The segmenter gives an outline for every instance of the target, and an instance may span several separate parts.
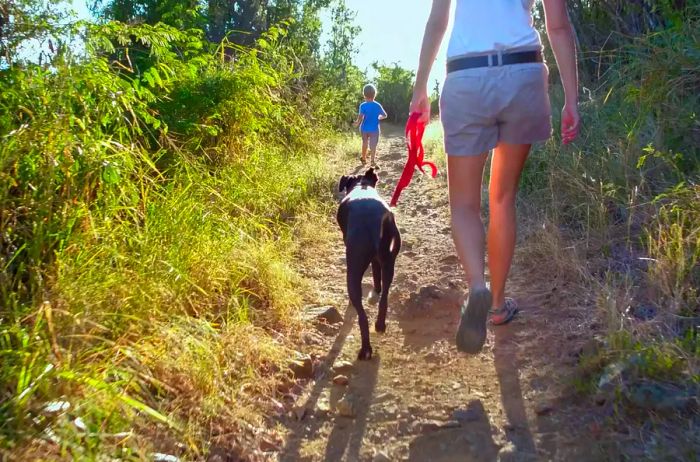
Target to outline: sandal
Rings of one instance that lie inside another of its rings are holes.
[[[480,352],[486,340],[486,324],[487,318],[492,301],[492,296],[490,291],[486,288],[473,292],[471,292],[468,299],[463,305],[461,319],[456,338],[456,342],[458,350],[470,354],[475,354]]]
[[[506,298],[505,302],[503,307],[499,309],[491,309],[489,313],[490,317],[490,323],[493,325],[503,325],[509,323],[516,315],[519,311],[517,304],[514,299],[510,298]]]

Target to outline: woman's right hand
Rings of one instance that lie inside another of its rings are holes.
[[[430,120],[430,113],[431,107],[430,100],[428,96],[427,89],[421,88],[414,89],[413,97],[411,102],[409,111],[409,115],[417,112],[421,114],[419,121],[420,122],[427,125]]]

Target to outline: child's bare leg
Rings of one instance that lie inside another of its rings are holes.
[[[362,134],[362,155],[361,159],[363,163],[365,163],[367,158],[367,153],[369,145],[369,138],[366,134]]]
[[[376,165],[375,159],[376,151],[377,151],[378,139],[379,138],[378,134],[371,134],[370,137],[370,143],[371,161],[371,165]]]

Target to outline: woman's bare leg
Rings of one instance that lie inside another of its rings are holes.
[[[481,195],[483,171],[487,153],[474,156],[448,156],[448,185],[452,225],[452,234],[457,252],[465,272],[467,281],[471,291],[485,288],[484,271],[484,259],[485,235],[483,223],[481,217]]]
[[[500,142],[494,150],[491,167],[489,190],[489,222],[487,243],[488,251],[488,261],[493,299],[492,304],[494,308],[501,308],[505,302],[505,290],[506,282],[512,261],[515,247],[517,226],[515,204],[520,176],[529,153],[531,145],[527,144],[511,144]]]

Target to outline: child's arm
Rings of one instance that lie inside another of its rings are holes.
[[[365,116],[361,113],[359,113],[357,119],[353,124],[354,127],[358,127],[363,121]]]
[[[387,118],[388,116],[382,105],[380,104],[381,111],[382,111],[379,117],[379,120],[383,120]]]

